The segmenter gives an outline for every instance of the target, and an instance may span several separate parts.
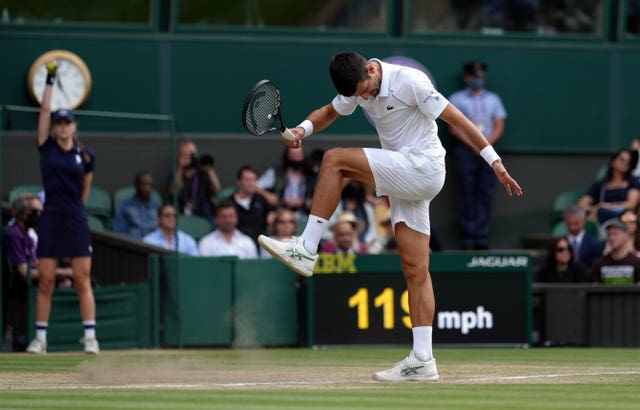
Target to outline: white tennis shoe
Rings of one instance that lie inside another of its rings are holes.
[[[280,260],[297,273],[302,276],[309,277],[313,275],[313,271],[319,255],[312,255],[304,248],[302,240],[298,237],[294,236],[291,240],[285,241],[279,241],[264,235],[260,235],[258,241],[263,248],[276,258]]]
[[[394,382],[415,381],[438,381],[439,377],[434,357],[427,361],[419,361],[412,350],[408,357],[397,363],[390,369],[375,373],[373,376],[374,380]]]
[[[46,354],[47,352],[47,342],[39,339],[38,338],[34,338],[27,348],[26,352],[34,354]]]
[[[80,338],[80,343],[84,345],[84,349],[85,353],[97,355],[100,353],[99,345],[97,339],[95,338]]]

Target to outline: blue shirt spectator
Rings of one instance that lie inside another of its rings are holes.
[[[113,222],[113,231],[120,234],[127,235],[142,240],[143,237],[157,228],[158,224],[157,213],[160,206],[157,202],[151,199],[151,193],[153,189],[153,180],[150,173],[142,171],[136,174],[134,181],[136,192],[134,196],[125,200],[117,207]]]
[[[176,212],[174,207],[168,203],[159,208],[158,213],[158,228],[145,236],[142,242],[169,250],[177,250],[178,252],[194,256],[198,256],[198,249],[195,239],[183,232],[176,229]]]

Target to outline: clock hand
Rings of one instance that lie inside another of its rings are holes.
[[[62,82],[59,76],[56,78],[56,82],[59,88],[62,92],[65,98],[70,105],[71,103],[71,101],[67,93],[62,84]]]

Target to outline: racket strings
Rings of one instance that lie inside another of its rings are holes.
[[[265,85],[256,89],[251,99],[246,113],[245,122],[252,133],[258,135],[265,133],[272,129],[272,126],[276,118],[279,102],[279,98],[277,90],[269,84]]]

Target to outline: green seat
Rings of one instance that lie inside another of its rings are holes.
[[[195,215],[178,215],[177,224],[177,228],[193,237],[197,241],[212,231],[211,225],[207,219],[203,217]]]
[[[599,167],[596,173],[596,181],[599,181],[605,178],[609,165],[607,162]]]
[[[102,221],[104,227],[110,227],[113,212],[111,196],[106,190],[95,186],[92,186],[90,190],[89,196],[85,207],[87,215],[96,217]]]
[[[114,194],[114,210],[117,210],[121,202],[131,197],[135,194],[135,187],[131,186],[127,186],[129,187],[125,187],[117,189]],[[159,204],[163,204],[162,197],[158,191],[154,189],[151,194],[151,198]]]
[[[25,184],[23,185],[18,185],[12,188],[9,192],[9,199],[8,197],[10,203],[21,194],[26,193],[37,194],[43,190],[43,186],[39,184]]]
[[[221,189],[216,196],[216,203],[219,203],[218,204],[225,199],[229,197],[235,192],[237,187],[234,185],[232,186],[226,187]]]
[[[91,215],[87,215],[89,227],[94,230],[98,230],[101,231],[105,230],[105,226],[102,220],[99,218],[95,216]]]
[[[579,200],[586,192],[584,188],[576,188],[574,189],[566,190],[557,195],[555,199],[552,207],[551,216],[551,225],[554,226],[559,221],[563,221],[563,212],[568,206],[575,205]]]

